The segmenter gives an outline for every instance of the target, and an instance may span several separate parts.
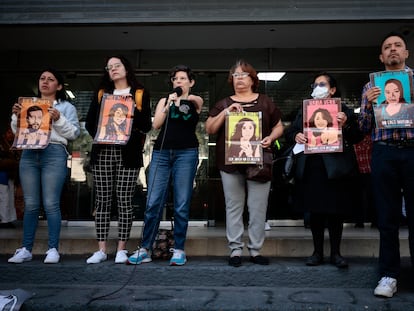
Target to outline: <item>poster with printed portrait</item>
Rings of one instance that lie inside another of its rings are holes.
[[[303,110],[304,134],[307,140],[304,150],[304,154],[317,153],[326,153],[341,152],[343,151],[342,138],[342,128],[338,126],[337,115],[341,110],[341,98],[327,98],[325,99],[308,99],[303,101]]]
[[[231,112],[226,115],[225,124],[225,165],[234,164],[263,164],[263,157],[261,144],[262,136],[262,112]]]
[[[94,138],[94,143],[101,144],[112,144],[125,145],[130,138],[132,125],[134,106],[134,102],[132,96],[104,94],[101,102],[101,106],[98,124],[98,130]]]
[[[22,106],[21,111],[18,116],[16,133],[12,148],[17,149],[43,149],[47,147],[50,141],[52,121],[48,109],[52,106],[52,102],[50,100],[33,97],[19,97],[18,102]]]
[[[377,100],[373,105],[376,127],[379,128],[413,128],[414,126],[413,86],[412,71],[401,70],[403,71],[385,71],[373,73],[370,74],[370,80],[372,85],[381,88],[381,93]]]

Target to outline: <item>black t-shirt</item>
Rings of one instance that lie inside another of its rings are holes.
[[[199,144],[197,137],[195,133],[196,127],[199,120],[199,115],[196,110],[194,103],[188,100],[181,99],[179,107],[172,105],[169,110],[168,118],[164,123],[158,136],[154,146],[154,150],[167,149],[176,149],[197,148]],[[164,141],[162,141],[164,137]]]

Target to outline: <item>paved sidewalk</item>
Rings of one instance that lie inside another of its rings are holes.
[[[341,270],[329,264],[313,267],[304,266],[304,258],[272,258],[269,266],[254,265],[245,258],[241,267],[235,268],[227,265],[227,257],[189,257],[187,265],[180,267],[169,267],[167,261],[159,261],[135,266],[114,264],[113,258],[101,264],[89,265],[85,263],[86,256],[63,256],[61,263],[54,265],[43,264],[43,256],[35,256],[33,261],[20,264],[8,264],[6,256],[0,256],[0,291],[19,288],[33,293],[32,297],[25,302],[21,310],[83,310],[126,310],[259,310],[324,310],[328,311],[345,310],[414,310],[414,288],[413,275],[408,258],[403,258],[403,272],[398,284],[398,292],[392,299],[378,298],[372,294],[378,280],[376,269],[378,260],[374,258],[349,258],[350,265],[349,269]],[[95,297],[104,296],[113,292],[117,293],[91,301]]]

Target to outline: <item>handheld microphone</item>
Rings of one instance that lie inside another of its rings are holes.
[[[179,98],[182,95],[183,91],[181,87],[176,87],[176,89],[175,87],[171,93],[172,94],[176,93]],[[173,99],[169,104],[170,108],[174,103]]]
[[[178,97],[182,95],[183,91],[181,87],[177,87],[173,89],[172,93],[176,93]]]

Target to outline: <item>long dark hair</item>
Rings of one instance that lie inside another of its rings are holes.
[[[38,81],[44,72],[48,72],[52,73],[58,82],[58,85],[61,85],[62,87],[61,89],[56,91],[56,100],[67,100],[67,97],[64,85],[64,78],[62,74],[54,68],[53,67],[50,67],[46,68],[40,72]],[[37,95],[40,99],[41,96],[41,93],[39,87]]]
[[[132,90],[139,89],[143,89],[144,87],[136,78],[134,69],[130,61],[125,57],[121,55],[112,55],[114,56],[109,56],[107,57],[105,62],[105,66],[111,58],[118,58],[124,66],[126,71],[126,79],[129,86],[130,86]],[[99,89],[103,89],[107,92],[112,92],[115,88],[114,82],[110,79],[109,72],[105,69],[99,85]]]
[[[107,125],[106,126],[106,135],[116,135],[116,130],[114,124],[114,116],[117,109],[121,109],[125,116],[127,116],[129,111],[128,107],[125,105],[121,103],[115,103],[111,108],[109,112],[109,116]],[[124,134],[126,131],[126,126],[127,124],[126,120],[121,124],[120,123],[119,128]]]
[[[256,134],[256,130],[257,126],[255,122],[252,119],[248,118],[242,118],[236,124],[234,133],[231,138],[231,141],[239,141],[242,136],[242,130],[244,123],[249,122],[250,122],[253,124],[254,128],[254,130],[252,138],[249,140],[254,141],[258,140],[257,139]]]

